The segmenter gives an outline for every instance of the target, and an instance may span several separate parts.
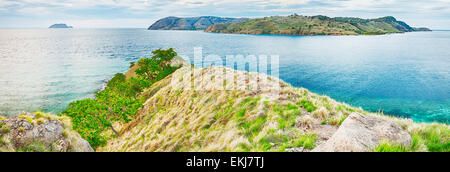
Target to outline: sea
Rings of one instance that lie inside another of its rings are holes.
[[[127,71],[131,63],[143,57],[151,57],[154,50],[172,48],[181,56],[198,67],[205,67],[193,60],[195,49],[201,49],[203,57],[214,55],[224,58],[228,55],[239,57],[269,55],[276,55],[280,61],[276,65],[279,77],[293,86],[306,88],[315,93],[328,96],[341,102],[373,112],[382,112],[389,115],[408,118],[418,122],[433,122],[450,123],[450,31],[417,32],[369,36],[295,36],[227,34],[207,33],[200,31],[152,31],[139,29],[0,29],[0,115],[9,116],[16,115],[23,111],[31,112],[39,110],[56,114],[64,110],[71,101],[94,97],[95,92],[103,88],[106,82],[117,73]]]

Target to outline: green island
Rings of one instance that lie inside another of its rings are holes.
[[[377,35],[393,33],[401,33],[419,31],[432,31],[427,28],[415,28],[410,26],[404,22],[398,20],[391,16],[374,19],[365,19],[350,17],[338,17],[332,18],[325,16],[304,16],[295,14],[288,16],[276,16],[252,19],[231,23],[220,23],[214,24],[208,27],[204,32],[223,33],[250,34],[292,35]]]
[[[79,100],[70,104],[66,110],[56,116],[42,112],[26,113],[10,118],[0,117],[0,151],[109,151],[113,152],[144,151],[168,152],[173,151],[204,151],[209,152],[222,151],[262,152],[350,151],[403,152],[450,152],[450,129],[448,125],[435,123],[417,123],[409,119],[398,118],[379,113],[373,113],[338,102],[329,97],[316,94],[302,88],[295,88],[281,80],[267,75],[234,70],[229,68],[214,66],[206,68],[197,68],[184,61],[173,49],[163,50],[154,50],[152,58],[143,58],[136,63],[131,63],[128,73],[118,73],[107,84],[105,89],[97,93],[94,99]],[[248,85],[241,85],[225,80],[219,83],[219,76],[231,71],[235,78],[266,79],[261,85],[261,89],[250,89]],[[43,139],[33,136],[33,131],[50,126],[57,129],[46,133],[51,139]],[[280,85],[277,96],[263,88]],[[350,145],[339,145],[353,139],[358,140]],[[203,85],[205,89],[194,89],[195,85]],[[223,86],[228,89],[215,89]]]

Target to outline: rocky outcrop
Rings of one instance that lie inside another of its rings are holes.
[[[57,152],[66,152],[70,151],[77,152],[90,152],[94,151],[86,140],[82,139],[77,133],[71,130],[70,120],[66,117],[58,117],[38,112],[34,114],[28,113],[23,113],[17,117],[3,118],[0,122],[1,127],[0,136],[1,141],[0,144],[0,151],[21,151],[46,152],[50,151]]]
[[[221,23],[229,23],[242,21],[248,19],[242,18],[226,18],[210,16],[203,16],[199,17],[192,17],[186,18],[172,17],[168,17],[161,19],[157,21],[148,28],[148,30],[203,30],[214,24]]]
[[[371,151],[375,149],[379,144],[385,141],[396,144],[401,144],[407,147],[411,145],[412,141],[411,136],[405,131],[396,123],[394,121],[378,117],[374,117],[357,113],[352,113],[342,124],[338,130],[328,141],[314,149],[313,152],[362,152]]]

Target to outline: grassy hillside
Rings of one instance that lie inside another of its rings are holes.
[[[223,67],[195,68],[178,58],[173,50],[156,50],[152,58],[144,58],[132,66],[127,74],[118,74],[109,82],[106,89],[98,93],[95,99],[87,99],[74,102],[61,115],[71,117],[73,128],[98,151],[299,151],[309,151],[328,140],[351,113],[355,112],[393,120],[412,136],[412,146],[404,147],[386,142],[379,145],[374,151],[450,151],[450,128],[444,124],[436,124],[416,123],[409,119],[402,119],[369,112],[336,101],[326,96],[320,96],[302,88],[295,88],[277,78],[261,74],[238,71]],[[248,81],[257,81],[257,90]],[[276,85],[280,86],[279,92],[273,91]],[[226,82],[217,82],[224,78]],[[225,73],[232,74],[226,77]]]
[[[232,23],[226,23],[216,24],[211,26],[205,30],[206,32],[227,33],[252,34],[265,34],[288,35],[372,35],[394,33],[400,33],[416,31],[429,31],[429,29],[423,28],[413,28],[401,21],[397,21],[394,17],[386,17],[375,19],[348,18],[344,17],[331,18],[324,16],[301,16],[296,14],[288,16],[276,16],[252,19],[240,22]]]
[[[143,58],[136,64],[131,64],[129,72],[125,74],[119,73],[114,76],[107,84],[107,88],[95,94],[95,99],[86,99],[77,101],[70,103],[67,109],[63,111],[60,115],[72,117],[73,129],[79,133],[85,139],[95,148],[106,144],[109,138],[119,136],[118,132],[122,125],[128,123],[134,119],[148,97],[142,96],[143,90],[149,87],[154,83],[164,78],[179,68],[171,65],[170,62],[177,55],[172,49],[164,50],[160,50],[153,51],[154,55],[152,58]]]
[[[412,136],[413,144],[409,147],[404,147],[386,142],[378,146],[374,151],[450,151],[450,128],[443,124],[434,124],[416,123],[409,119],[403,119],[386,116],[382,114],[372,113],[336,101],[326,96],[320,96],[302,88],[295,88],[276,78],[260,74],[237,71],[223,67],[195,68],[183,67],[164,79],[155,83],[140,95],[148,98],[134,120],[129,123],[120,126],[120,136],[111,138],[105,146],[98,147],[97,151],[290,151],[300,148],[308,151],[323,143],[333,135],[350,113],[357,112],[367,115],[390,119],[395,121]],[[251,79],[268,77],[268,81],[261,83],[261,89],[254,90],[234,82],[216,83],[215,79],[231,71],[236,79],[242,78]],[[279,82],[281,86],[278,98],[273,95],[278,94],[263,88],[271,88]],[[200,84],[204,85],[202,89],[196,90],[191,86]],[[189,76],[193,76],[194,80],[184,79]],[[207,82],[202,82],[201,78],[208,78]],[[222,86],[230,91],[220,90]]]

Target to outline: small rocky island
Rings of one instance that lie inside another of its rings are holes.
[[[73,26],[69,26],[65,24],[54,24],[49,27],[50,28],[73,28]]]

